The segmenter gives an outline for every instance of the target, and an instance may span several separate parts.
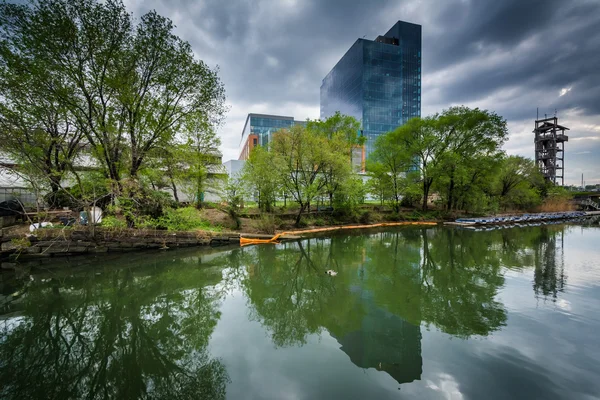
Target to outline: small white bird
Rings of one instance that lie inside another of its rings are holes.
[[[327,270],[326,273],[327,274],[331,276],[336,276],[337,274],[337,272],[333,270]]]

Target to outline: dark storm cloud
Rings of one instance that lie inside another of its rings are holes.
[[[600,76],[597,72],[600,61],[600,9],[596,3],[514,1],[516,2],[498,2],[482,7],[480,2],[472,9],[462,6],[453,11],[470,16],[459,20],[459,31],[449,40],[444,40],[439,33],[432,38],[429,50],[423,50],[429,58],[429,70],[433,72],[446,69],[456,64],[460,65],[455,76],[442,84],[439,103],[466,102],[485,97],[496,90],[511,87],[520,87],[524,95],[536,91],[547,93],[529,106],[539,105],[550,109],[579,107],[589,114],[600,114],[600,104],[597,100],[600,95]],[[570,87],[576,95],[559,99],[556,94],[564,87]],[[522,109],[506,110],[509,117],[518,118],[524,117]],[[480,63],[486,60],[494,60],[484,65]]]
[[[239,1],[229,0],[125,0],[136,16],[153,8],[174,20],[179,35],[190,42],[197,55],[211,65],[219,65],[231,108],[226,124],[221,131],[225,159],[236,158],[240,132],[248,112],[264,112],[294,116],[301,119],[318,117],[319,89],[322,79],[357,38],[365,36],[370,39],[384,33],[399,19],[423,25],[423,114],[429,114],[455,104],[465,104],[494,110],[506,118],[516,132],[507,148],[530,156],[531,139],[527,136],[531,130],[537,106],[542,115],[557,110],[562,122],[578,127],[570,134],[588,138],[600,137],[600,2],[596,0],[502,0],[400,1],[306,0]]]

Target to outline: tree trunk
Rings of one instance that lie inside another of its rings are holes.
[[[113,181],[115,186],[117,187],[114,187],[115,190],[117,195],[121,195],[120,194],[122,188],[119,175],[118,170],[116,163],[111,163],[108,167],[109,178]]]
[[[450,182],[448,192],[447,210],[450,211],[452,207],[453,201],[453,194],[455,185],[454,174],[454,168],[452,168],[450,178]]]
[[[60,183],[55,176],[50,175],[48,176],[50,187],[50,192],[48,195],[44,196],[46,200],[51,204],[48,204],[52,207],[58,207],[62,206],[61,204],[57,204],[58,202],[58,193],[60,189]]]
[[[302,214],[305,208],[305,206],[301,206],[296,218],[295,222],[295,226],[298,227],[299,227],[301,219]]]
[[[431,184],[431,180],[428,178],[423,180],[423,198],[422,207],[423,211],[427,211],[428,209],[428,195]]]
[[[177,188],[175,183],[171,178],[171,183],[173,191],[174,198],[177,203],[179,203],[179,200]]]

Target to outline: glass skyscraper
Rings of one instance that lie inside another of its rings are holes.
[[[320,116],[323,120],[338,111],[344,114],[353,116],[361,122],[363,134],[366,138],[366,152],[367,158],[373,149],[375,138],[379,135],[395,129],[410,119],[421,115],[421,25],[398,21],[385,35],[379,36],[374,40],[358,39],[322,81],[320,93]]]

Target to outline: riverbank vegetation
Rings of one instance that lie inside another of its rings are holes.
[[[121,1],[73,0],[35,0],[25,4],[0,4],[0,91],[0,140],[2,144],[3,167],[25,180],[37,195],[44,194],[46,203],[53,207],[84,207],[93,204],[112,204],[157,218],[172,197],[164,191],[171,190],[175,201],[179,200],[178,188],[192,195],[204,192],[208,170],[215,164],[220,167],[219,144],[215,131],[225,112],[224,88],[217,72],[195,56],[190,45],[175,35],[173,22],[151,10],[137,21],[127,10]]]
[[[275,134],[268,148],[255,149],[246,164],[241,180],[258,201],[258,208],[263,215],[277,215],[275,204],[280,200],[290,198],[296,203],[295,226],[302,226],[303,215],[313,224],[315,219],[306,210],[326,211],[315,217],[317,221],[327,215],[327,224],[339,220],[351,222],[408,219],[415,209],[427,216],[430,208],[434,210],[437,218],[458,214],[485,214],[502,212],[568,209],[570,196],[567,192],[546,182],[532,160],[519,156],[509,156],[500,149],[508,137],[506,121],[493,112],[465,107],[453,107],[438,114],[422,118],[414,118],[393,131],[378,137],[374,143],[374,149],[366,164],[366,173],[360,173],[364,165],[353,163],[354,150],[364,145],[364,138],[357,135],[360,124],[353,118],[337,114],[323,121],[312,121]]]
[[[254,148],[240,175],[227,177],[222,168],[216,131],[226,111],[224,87],[216,71],[195,56],[189,44],[174,34],[173,22],[152,11],[135,20],[120,1],[76,0],[33,0],[25,4],[0,4],[0,137],[4,170],[23,178],[48,207],[81,210],[98,205],[106,212],[104,225],[178,230],[227,228],[271,232],[281,228],[433,218],[438,219],[461,214],[487,214],[501,212],[560,209],[569,206],[569,194],[545,182],[532,160],[503,153],[502,147],[509,135],[505,119],[491,111],[454,106],[440,113],[407,121],[404,125],[367,143],[357,119],[338,113],[324,120],[309,120],[272,134],[268,146]],[[223,198],[208,207],[212,212],[197,211],[206,206],[205,193],[210,189]],[[371,151],[368,160],[364,158],[366,145]]]

